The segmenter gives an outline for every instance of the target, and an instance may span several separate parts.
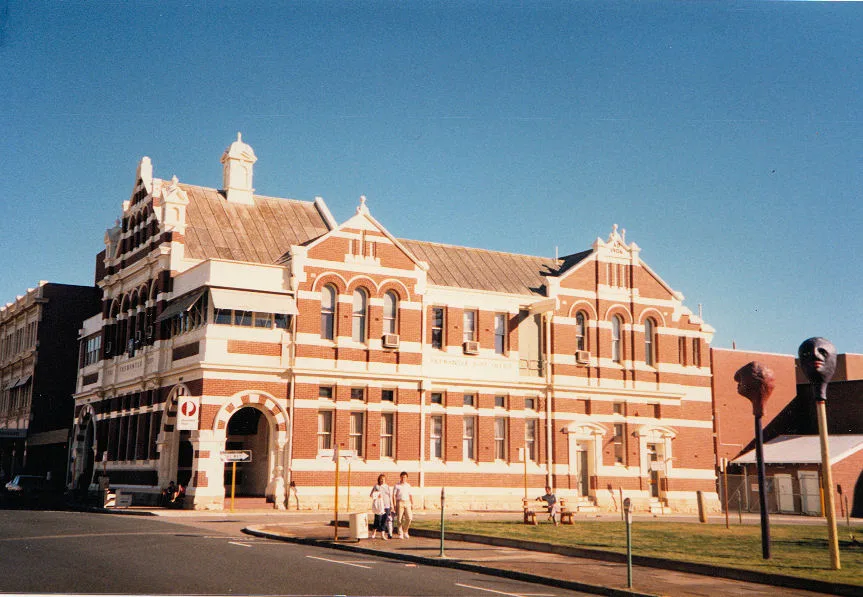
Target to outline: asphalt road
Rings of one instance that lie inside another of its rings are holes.
[[[450,569],[413,564],[319,548],[303,546],[242,535],[239,529],[256,520],[183,519],[180,523],[160,518],[72,512],[17,510],[0,510],[0,593],[99,593],[163,595],[367,595],[393,596],[434,595],[503,595],[533,597],[573,596],[581,593]]]

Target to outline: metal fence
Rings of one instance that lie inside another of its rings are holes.
[[[768,475],[765,480],[768,513],[800,514],[818,516],[822,515],[822,499],[819,479],[816,472],[808,475],[794,476],[789,474],[777,475]],[[719,475],[718,484],[718,495],[730,513],[739,512],[760,512],[758,479],[753,475]],[[723,486],[724,478],[727,478],[727,505]]]

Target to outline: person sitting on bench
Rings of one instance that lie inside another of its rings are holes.
[[[560,507],[556,496],[553,492],[551,486],[546,486],[545,488],[546,494],[537,498],[537,501],[545,501],[548,513],[551,520],[557,527],[559,523],[556,516],[560,511]]]

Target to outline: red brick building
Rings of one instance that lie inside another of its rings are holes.
[[[712,349],[711,358],[717,472],[723,457],[732,463],[728,470],[734,475],[743,475],[748,481],[741,483],[750,493],[756,473],[754,462],[754,419],[749,401],[738,394],[734,374],[739,368],[752,361],[759,361],[773,369],[776,379],[776,388],[767,403],[762,421],[765,444],[766,475],[774,479],[768,505],[773,511],[819,514],[821,505],[819,491],[821,465],[816,412],[809,385],[799,368],[793,355],[772,354],[747,351]],[[828,388],[827,409],[828,429],[831,445],[830,452],[837,504],[846,502],[853,516],[863,516],[863,380],[863,354],[840,354],[837,358],[837,370]],[[742,498],[753,508],[758,504],[751,496]],[[842,497],[837,491],[840,485],[843,491]]]
[[[355,216],[338,225],[321,199],[309,202],[258,196],[251,185],[254,151],[239,139],[223,154],[223,191],[157,179],[147,158],[141,162],[132,196],[124,205],[119,226],[108,231],[96,268],[103,294],[102,314],[85,322],[83,341],[99,336],[105,347],[98,361],[80,369],[74,473],[77,484],[92,484],[95,470],[142,501],[173,479],[188,485],[188,504],[193,508],[221,509],[226,490],[223,450],[251,450],[253,462],[241,464],[238,492],[283,503],[287,480],[297,483],[305,506],[324,506],[332,501],[334,476],[330,455],[335,447],[352,452],[351,483],[361,504],[378,473],[408,471],[421,503],[434,506],[444,484],[451,503],[467,507],[520,506],[525,480],[532,497],[548,482],[576,508],[613,508],[622,492],[643,509],[694,510],[698,490],[716,505],[709,348],[713,329],[683,305],[683,298],[641,260],[640,248],[615,227],[606,240],[596,239],[591,248],[560,258],[537,257],[397,238],[375,219],[362,197]]]

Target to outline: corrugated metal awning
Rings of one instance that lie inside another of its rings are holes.
[[[12,386],[12,388],[22,386],[26,384],[26,383],[30,381],[31,377],[32,376],[28,375],[26,376],[21,378],[16,381],[15,385]]]
[[[210,289],[214,308],[269,313],[295,315],[299,314],[293,296],[270,293],[245,291],[229,289],[214,288]]]
[[[181,313],[189,310],[194,304],[207,290],[205,287],[189,294],[176,300],[168,305],[162,313],[157,317],[156,321],[159,322],[173,317]]]

